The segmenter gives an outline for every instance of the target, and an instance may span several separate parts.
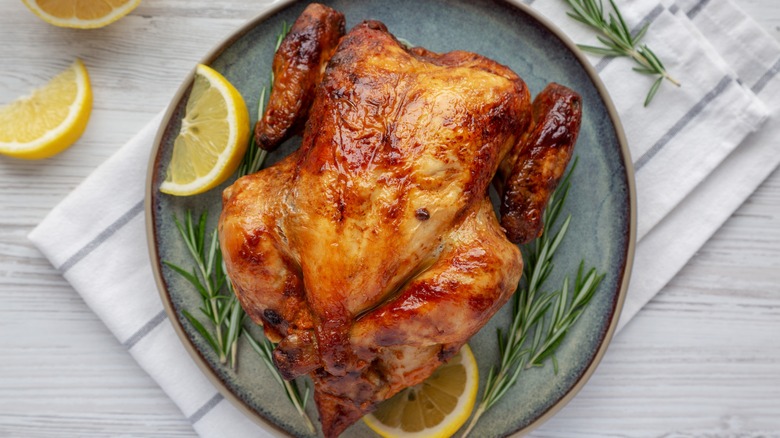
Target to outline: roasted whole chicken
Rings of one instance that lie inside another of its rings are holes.
[[[506,302],[516,288],[522,272],[521,255],[516,244],[534,239],[542,230],[542,211],[569,161],[581,119],[580,96],[561,85],[551,84],[532,101],[526,84],[509,68],[477,54],[460,51],[438,54],[419,47],[406,48],[379,21],[364,21],[345,34],[344,15],[320,4],[310,4],[294,24],[272,61],[275,81],[267,108],[255,128],[256,143],[269,151],[294,134],[304,133],[300,148],[275,165],[240,179],[224,191],[219,236],[226,266],[237,295],[247,313],[276,345],[274,363],[286,379],[308,374],[314,382],[314,394],[325,437],[334,437],[401,389],[421,382],[462,347]],[[487,193],[494,183],[501,197],[500,224]]]

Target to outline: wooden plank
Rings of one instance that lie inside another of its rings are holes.
[[[73,148],[52,159],[39,162],[23,162],[0,157],[0,379],[0,436],[48,437],[123,436],[194,436],[194,431],[178,409],[133,360],[61,276],[25,238],[47,212],[169,102],[187,71],[225,35],[256,13],[262,3],[240,1],[180,0],[146,0],[128,17],[104,29],[89,31],[53,28],[32,15],[19,0],[0,0],[0,103],[5,103],[45,81],[77,57],[82,57],[89,67],[95,90],[95,111],[86,134]],[[780,172],[775,172],[666,288],[618,335],[593,379],[569,405],[532,435],[542,437],[583,436],[780,436],[780,288]],[[780,2],[773,0],[738,0],[770,33],[780,40]]]

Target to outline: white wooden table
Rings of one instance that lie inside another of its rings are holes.
[[[94,91],[94,111],[86,134],[73,148],[52,159],[40,162],[25,162],[0,157],[0,436],[194,436],[193,429],[177,408],[139,367],[61,276],[25,238],[29,231],[71,190],[166,105],[193,64],[227,34],[257,12],[261,3],[254,1],[146,0],[129,16],[106,28],[87,32],[51,27],[32,15],[19,0],[0,0],[0,103],[6,103],[48,79],[78,56],[83,59],[91,72]],[[566,408],[534,433],[538,436],[780,436],[780,172],[775,172],[664,290],[618,335],[592,380]],[[738,0],[774,36],[780,39],[780,2],[776,0]]]

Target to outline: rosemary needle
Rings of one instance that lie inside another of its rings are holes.
[[[596,37],[604,46],[578,45],[581,50],[594,54],[604,56],[624,56],[632,59],[639,65],[632,70],[644,75],[657,76],[650,88],[643,105],[647,107],[656,94],[665,79],[679,88],[680,83],[669,75],[660,59],[646,44],[640,44],[648,29],[649,23],[645,24],[634,35],[627,26],[619,9],[613,0],[609,0],[612,11],[606,14],[602,0],[565,0],[573,10],[566,14],[601,34]]]
[[[512,322],[505,332],[498,330],[497,338],[501,362],[490,369],[482,397],[463,437],[468,436],[483,414],[488,410],[514,385],[522,371],[530,368],[543,366],[547,359],[551,359],[557,373],[556,350],[591,300],[603,277],[593,269],[584,271],[584,260],[580,263],[572,290],[569,290],[569,279],[565,278],[560,290],[544,293],[541,289],[552,272],[555,253],[565,236],[571,220],[570,214],[554,232],[570,186],[570,178],[576,166],[576,159],[571,169],[551,197],[544,215],[544,229],[541,237],[523,248],[525,262],[523,275],[524,281],[513,296],[512,313]]]

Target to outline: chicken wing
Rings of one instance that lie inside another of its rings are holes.
[[[314,96],[314,89],[321,79],[326,64],[345,32],[345,20],[343,14],[330,8],[314,3],[307,7],[291,28],[279,47],[273,61],[272,69],[274,76],[274,82],[266,111],[256,125],[255,130],[256,144],[267,150],[273,150],[286,138],[296,133],[302,128]]]

